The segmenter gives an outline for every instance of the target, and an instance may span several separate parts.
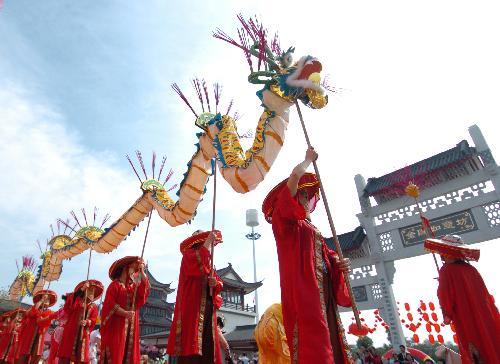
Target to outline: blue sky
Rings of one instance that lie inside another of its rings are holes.
[[[163,1],[6,1],[0,11],[0,166],[5,174],[0,181],[0,210],[2,286],[9,286],[16,272],[14,260],[28,253],[38,255],[34,242],[49,237],[49,225],[73,209],[99,207],[116,218],[141,194],[124,155],[138,149],[149,155],[152,150],[168,156],[168,166],[174,169],[173,183],[179,182],[194,148],[196,130],[191,113],[169,88],[176,81],[189,94],[189,80],[196,75],[224,84],[223,99],[234,98],[236,107],[242,115],[240,130],[253,129],[261,111],[254,87],[246,83],[247,67],[241,52],[210,37],[216,26],[234,34],[236,24],[235,13],[258,14],[273,31],[278,27],[284,46],[295,45],[298,55],[312,54],[318,57],[340,91],[323,111],[305,111],[312,139],[319,152],[322,175],[330,192],[338,232],[355,229],[359,210],[353,178],[357,172],[367,177],[378,176],[451,147],[467,136],[467,127],[478,122],[498,159],[500,110],[496,107],[500,94],[500,56],[494,46],[500,27],[494,16],[497,5],[493,2],[464,3],[423,1],[417,4],[395,1],[345,3],[331,2],[305,7],[303,3],[275,4],[256,0],[244,5],[229,1],[193,1],[178,3]],[[263,197],[302,157],[305,145],[293,111],[285,148],[266,181],[251,194],[241,197],[220,182],[217,221],[226,238],[215,258],[219,268],[231,261],[245,279],[252,280],[251,247],[245,238],[245,209],[259,207]],[[211,198],[210,189],[193,225],[173,229],[154,216],[145,257],[159,280],[176,284],[179,261],[178,243],[196,228],[210,228]],[[274,242],[269,226],[263,222],[259,229],[263,236],[257,247],[259,276],[265,283],[261,296],[261,310],[280,298]],[[106,282],[106,271],[112,261],[126,254],[139,254],[144,232],[143,225],[115,253],[93,259],[92,273]],[[54,286],[61,294],[85,278],[86,253],[64,264],[64,275]],[[413,275],[406,262],[400,262],[395,288],[402,300],[421,298],[408,285]],[[429,256],[414,260],[429,277],[430,283],[412,282],[425,291],[434,291]],[[493,282],[493,264],[486,259],[480,266],[488,284]],[[323,212],[318,211],[315,222],[327,233],[327,225]],[[492,243],[481,244],[485,257],[495,249]]]

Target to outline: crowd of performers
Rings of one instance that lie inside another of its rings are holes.
[[[264,200],[262,208],[266,220],[271,223],[276,242],[279,264],[283,324],[292,363],[310,364],[314,363],[329,364],[350,363],[349,349],[339,315],[338,305],[349,307],[352,302],[343,275],[351,269],[349,259],[339,259],[336,253],[328,248],[319,230],[312,224],[310,216],[319,200],[319,182],[314,174],[306,173],[306,169],[318,157],[314,149],[308,148],[304,160],[294,168],[290,176],[273,188]],[[33,297],[33,305],[29,310],[17,309],[0,316],[0,363],[38,363],[43,352],[45,334],[52,321],[57,319],[58,325],[53,333],[48,363],[90,363],[89,343],[98,315],[97,301],[104,292],[103,284],[95,279],[78,283],[73,292],[63,295],[64,305],[57,311],[49,310],[57,301],[56,293],[49,290],[38,291]],[[222,363],[222,351],[230,358],[229,348],[218,325],[217,311],[222,305],[221,291],[222,282],[213,269],[211,249],[223,240],[220,231],[198,231],[179,245],[182,256],[174,315],[166,352],[180,363]],[[427,249],[441,254],[444,264],[440,271],[438,294],[445,323],[453,323],[456,329],[463,363],[500,363],[500,357],[497,350],[500,325],[499,313],[478,271],[467,262],[479,257],[457,238],[447,237],[426,243]],[[138,257],[124,257],[113,263],[109,270],[109,276],[112,282],[107,289],[102,307],[100,331],[101,339],[99,362],[116,364],[127,363],[140,363],[139,310],[146,302],[150,288],[143,260]]]

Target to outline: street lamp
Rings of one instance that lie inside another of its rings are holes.
[[[259,226],[258,217],[258,213],[256,209],[248,209],[246,212],[246,225],[252,228],[252,233],[246,234],[246,238],[253,241],[253,256],[254,278],[254,282],[257,283],[256,264],[255,245],[255,241],[259,239],[262,236],[258,233],[254,232],[254,227]],[[257,289],[255,289],[255,298],[256,318],[256,322],[258,322],[259,318],[258,302],[258,298]]]

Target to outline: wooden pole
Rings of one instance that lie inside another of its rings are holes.
[[[142,262],[142,260],[144,255],[145,247],[147,240],[150,224],[153,212],[153,210],[151,210],[149,214],[147,226],[144,239],[140,258]],[[137,291],[139,282],[138,281],[135,285],[132,303],[131,309],[135,310],[135,306]],[[139,281],[143,279],[139,272]]]
[[[83,313],[82,317],[85,322],[86,318],[87,313],[86,311],[87,305],[88,289],[91,287],[87,287],[86,291],[85,289],[84,304],[83,309]],[[90,280],[89,279],[90,268],[92,256],[92,250],[93,252],[92,245],[90,245],[90,249],[89,256],[87,272],[86,281]],[[81,328],[80,337],[80,341],[84,340],[83,339],[83,337],[84,327]]]
[[[147,222],[147,227],[144,239],[141,254],[141,259],[142,259],[144,255],[145,247],[149,230],[150,224],[150,223],[152,216],[153,210],[151,210],[149,214],[148,223]]]
[[[213,185],[214,187],[213,191],[212,222],[212,233],[215,229],[215,224],[216,208],[217,176],[217,165],[215,160],[214,162],[213,181],[214,181]],[[214,277],[214,242],[212,239],[211,246],[211,272],[210,277]],[[213,294],[213,287],[210,287],[210,291],[211,297]]]
[[[313,161],[314,170],[319,183],[321,195],[326,211],[333,238],[337,251],[340,260],[343,260],[343,255],[334,224],[331,214],[328,202],[324,188],[316,161]],[[351,300],[351,306],[358,328],[361,328],[361,323],[357,307],[352,289],[349,278],[348,272],[344,272],[344,278]],[[299,117],[307,144],[310,149],[312,147],[298,102],[295,102]]]
[[[430,227],[424,226],[422,219],[423,215],[423,213],[419,205],[417,198],[414,198],[417,208],[419,212],[419,217],[420,217],[423,229],[425,231],[427,238],[435,237]],[[434,252],[432,252],[432,254],[434,261],[438,274],[440,269],[438,263],[436,256]]]
[[[214,183],[213,184],[214,188],[213,195],[212,218],[212,231],[216,230],[215,229],[215,225],[216,207],[216,197],[217,187],[216,183],[217,179],[217,166],[215,165],[213,174],[214,180],[213,178]],[[214,243],[212,240],[211,249],[211,254],[212,272],[214,269]]]

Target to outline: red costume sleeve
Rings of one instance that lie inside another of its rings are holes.
[[[64,306],[64,310],[66,314],[68,314],[73,311],[74,299],[74,294],[72,293],[68,293],[66,296],[66,300]]]
[[[87,320],[91,321],[89,326],[87,326],[89,332],[93,331],[94,327],[95,326],[98,314],[97,306],[93,303],[88,306],[88,309]]]
[[[33,306],[26,312],[25,317],[35,318],[39,317],[41,311],[34,306]]]
[[[116,301],[118,286],[119,283],[117,281],[113,281],[108,287],[106,291],[105,298],[103,302],[102,312],[101,310],[102,325],[104,326],[116,311],[118,307],[117,300]]]
[[[443,265],[439,273],[439,283],[437,292],[438,298],[442,312],[444,318],[446,316],[453,320],[454,316],[454,302],[455,292],[453,292],[453,287],[449,284],[448,271],[448,265]]]
[[[135,309],[137,309],[143,306],[146,302],[149,295],[150,289],[150,284],[149,279],[145,275],[139,283],[137,290],[136,296]]]
[[[183,260],[183,265],[182,269],[186,276],[196,277],[200,277],[209,274],[211,269],[210,262],[210,252],[204,247],[197,249],[189,249],[184,253]]]
[[[214,277],[216,278],[217,282],[216,287],[215,285],[214,290],[213,297],[214,297],[213,301],[215,308],[215,309],[219,309],[222,306],[223,300],[220,294],[221,290],[222,292],[223,283],[219,276],[218,276],[216,272],[214,272]]]
[[[50,310],[49,310],[42,312],[37,320],[37,324],[38,324],[40,331],[49,327],[53,319],[57,316],[57,312],[54,312]]]
[[[273,214],[278,211],[279,215],[285,220],[297,221],[298,220],[304,220],[306,217],[306,213],[304,207],[298,203],[298,201],[292,196],[288,187],[284,187],[280,193],[276,201],[275,210]]]
[[[330,265],[331,278],[333,283],[333,287],[336,303],[341,306],[346,307],[351,307],[352,303],[347,286],[345,281],[344,274],[339,270],[337,262],[338,256],[336,252],[330,249],[326,248],[326,252]]]

